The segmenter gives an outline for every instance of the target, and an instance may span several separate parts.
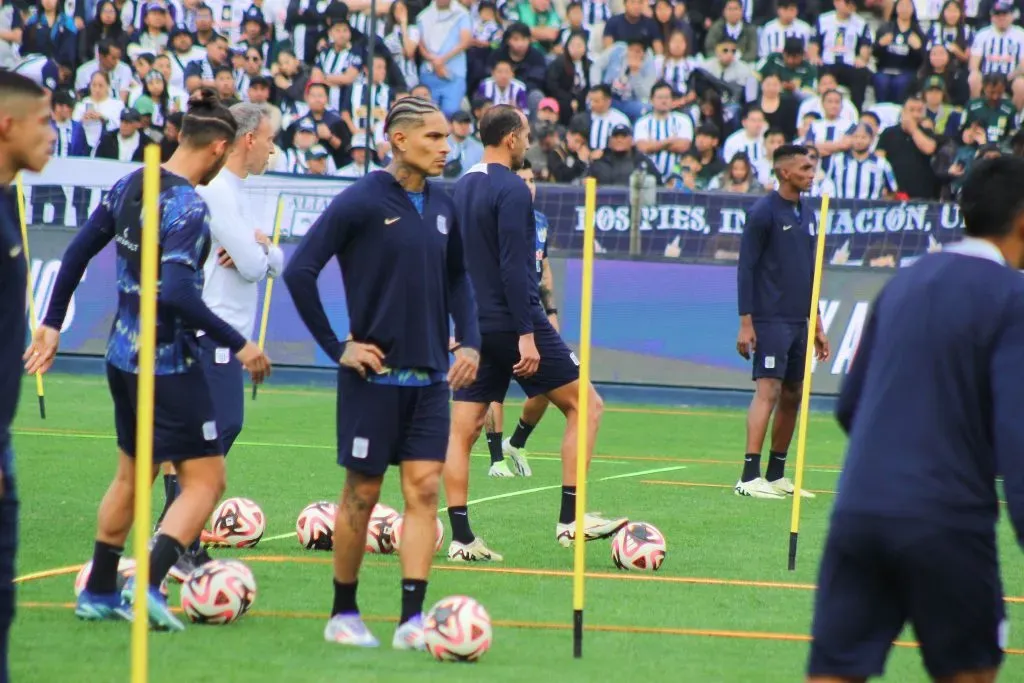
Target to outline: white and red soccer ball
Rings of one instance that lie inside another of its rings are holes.
[[[403,517],[399,515],[394,522],[391,529],[391,539],[394,551],[398,551],[400,547],[403,530]],[[440,550],[444,541],[444,527],[440,520],[436,518],[436,529],[435,552]]]
[[[666,543],[663,534],[653,525],[643,522],[629,522],[614,537],[611,546],[611,552],[613,561],[618,569],[644,571],[657,571],[663,563],[666,552]]]
[[[428,652],[439,661],[475,662],[490,649],[493,638],[490,616],[481,604],[472,598],[464,596],[450,596],[441,600],[433,606],[424,618],[424,638]]]
[[[118,573],[116,587],[117,591],[121,591],[129,578],[135,575],[136,562],[133,558],[127,557],[123,557],[119,560],[118,567]],[[77,598],[86,587],[92,567],[92,560],[89,560],[79,571],[75,579],[74,586],[74,593]],[[161,585],[161,592],[166,597],[168,593],[168,589],[166,579]]]
[[[395,550],[392,540],[393,527],[400,514],[394,509],[378,502],[372,512],[367,531],[366,548],[367,553],[390,554]]]
[[[297,519],[296,526],[297,537],[300,545],[307,549],[326,550],[331,550],[333,546],[333,536],[337,507],[334,503],[326,501],[319,501],[306,506],[300,513]]]
[[[247,566],[236,560],[213,560],[195,569],[182,584],[180,597],[182,610],[190,621],[195,623],[223,625],[236,621],[246,613],[256,599],[257,587],[253,574]]]
[[[211,517],[211,534],[222,544],[237,548],[246,548],[255,546],[262,537],[266,529],[266,518],[261,508],[253,501],[247,498],[236,497],[225,500],[216,508]]]

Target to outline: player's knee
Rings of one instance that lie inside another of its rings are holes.
[[[755,399],[775,403],[779,401],[782,390],[782,385],[781,381],[770,379],[758,379],[755,395]]]
[[[421,473],[414,477],[409,478],[407,485],[403,486],[407,508],[423,511],[428,510],[436,511],[439,500],[440,472],[433,470]]]
[[[595,390],[591,390],[590,397],[591,409],[590,407],[588,419],[593,426],[594,425],[599,424],[602,418],[604,410],[604,402],[602,398]]]
[[[794,383],[790,384],[784,384],[781,388],[779,399],[779,405],[784,408],[795,410],[799,408],[802,392],[802,383]]]

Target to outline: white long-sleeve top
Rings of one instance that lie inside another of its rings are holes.
[[[252,337],[258,305],[258,282],[268,276],[276,277],[283,271],[284,255],[280,248],[271,246],[267,252],[255,239],[253,224],[248,220],[243,199],[243,180],[225,167],[208,185],[196,189],[210,209],[211,251],[204,268],[205,279],[202,297],[207,306],[219,317],[228,323],[248,340]],[[217,253],[222,246],[235,264],[230,268],[219,265]]]

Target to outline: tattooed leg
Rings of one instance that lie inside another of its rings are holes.
[[[352,471],[348,471],[338,507],[333,538],[333,551],[335,580],[341,583],[350,584],[356,581],[365,550],[367,528],[372,511],[379,498],[383,477],[363,475]]]

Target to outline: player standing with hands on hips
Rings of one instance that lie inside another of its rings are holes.
[[[449,149],[447,120],[434,103],[411,96],[394,104],[383,123],[395,157],[387,171],[373,171],[337,196],[312,226],[292,256],[283,276],[300,316],[324,352],[340,364],[337,383],[338,463],[347,471],[334,530],[334,603],[324,634],[329,642],[373,648],[380,644],[362,621],[356,599],[358,574],[365,550],[367,526],[389,464],[399,465],[405,506],[401,550],[401,617],[391,645],[397,649],[424,649],[422,612],[435,543],[439,488],[449,432],[449,386],[458,391],[475,380],[479,358],[480,337],[473,289],[466,270],[460,226],[452,202],[442,189],[433,188],[425,179],[442,175]],[[352,338],[342,342],[332,330],[317,289],[317,277],[331,258],[338,258],[343,280]],[[448,364],[449,316],[455,321],[455,362]]]
[[[773,167],[780,187],[755,203],[748,212],[741,241],[738,271],[738,299],[740,326],[736,347],[743,359],[753,359],[753,379],[756,383],[755,393],[748,412],[745,461],[741,477],[734,489],[735,495],[766,499],[780,499],[793,494],[796,489],[783,470],[800,408],[815,260],[815,215],[813,205],[801,198],[801,193],[809,191],[814,178],[815,166],[804,146],[782,145],[773,155]],[[814,341],[816,357],[820,362],[829,358],[829,346],[819,315]],[[760,464],[761,452],[773,413],[769,463],[763,478]],[[801,490],[801,496],[812,498],[813,494]]]
[[[0,71],[0,330],[4,330],[0,337],[0,682],[8,682],[8,639],[15,608],[14,572],[18,533],[18,503],[10,429],[17,408],[22,378],[22,356],[26,330],[26,290],[28,271],[21,238],[19,211],[14,184],[17,174],[24,170],[41,172],[51,157],[55,134],[49,123],[50,102],[46,91],[26,77],[9,72]]]
[[[209,211],[194,187],[210,182],[222,168],[236,138],[237,123],[210,88],[194,92],[181,128],[179,148],[160,169],[159,278],[155,369],[153,462],[173,462],[181,483],[181,493],[165,516],[150,551],[149,622],[157,630],[183,631],[185,625],[172,613],[159,587],[170,569],[197,537],[226,488],[226,470],[209,383],[199,361],[196,334],[199,329],[233,352],[258,384],[270,373],[270,361],[258,348],[217,316],[202,302],[203,266],[210,250]],[[113,240],[117,248],[117,310],[106,350],[107,376],[113,402],[119,459],[117,471],[100,505],[91,573],[76,605],[75,615],[89,621],[131,619],[132,579],[120,593],[117,589],[117,569],[134,519],[136,426],[137,422],[141,253],[144,169],[138,169],[116,182],[64,253],[47,313],[27,353],[27,371],[47,370],[53,362],[67,308],[90,260]]]

